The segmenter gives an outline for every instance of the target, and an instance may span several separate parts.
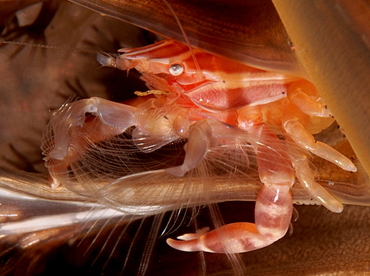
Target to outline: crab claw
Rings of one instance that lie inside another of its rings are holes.
[[[258,196],[255,209],[256,223],[241,222],[228,224],[216,229],[201,235],[195,234],[187,234],[178,238],[183,240],[167,239],[167,244],[178,250],[189,252],[200,251],[215,253],[241,253],[263,248],[282,238],[286,233],[289,227],[292,213],[292,198],[289,190],[289,186],[283,185],[272,185],[269,187],[263,187]]]

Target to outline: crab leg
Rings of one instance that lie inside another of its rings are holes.
[[[179,240],[167,239],[167,243],[174,248],[183,251],[202,251],[216,253],[239,253],[251,251],[265,247],[282,238],[286,233],[289,227],[293,207],[290,189],[294,182],[295,177],[288,157],[280,140],[275,135],[268,133],[263,126],[260,136],[261,146],[256,147],[260,178],[264,185],[257,196],[255,210],[255,223],[243,222],[228,224],[207,233],[201,234],[188,234],[178,237]],[[265,147],[264,143],[267,139],[271,147]]]
[[[129,127],[137,124],[134,114],[136,108],[131,106],[113,102],[93,96],[92,98],[66,104],[57,111],[58,116],[53,116],[50,121],[50,128],[48,134],[51,142],[43,144],[43,151],[46,156],[45,161],[52,179],[52,187],[57,188],[60,184],[60,180],[66,176],[67,167],[79,159],[84,154],[88,143],[93,143],[107,139],[122,133]],[[89,119],[90,114],[100,119],[99,120]]]
[[[314,87],[309,88],[306,84],[300,82],[291,85],[288,96],[300,110],[298,111],[290,106],[286,108],[282,118],[283,126],[289,137],[298,145],[302,148],[311,152],[316,155],[333,163],[345,170],[353,172],[357,170],[356,166],[346,157],[328,145],[319,141],[316,141],[310,132],[308,132],[302,124],[305,115],[299,113],[302,112],[321,117],[326,117],[329,113],[324,106],[317,102],[318,95],[309,101],[305,97],[311,98],[306,93],[302,92],[300,87],[304,87],[307,92],[316,91]],[[288,148],[289,153],[299,181],[313,197],[318,199],[324,206],[333,212],[340,213],[343,209],[343,205],[325,189],[315,181],[313,172],[310,168],[308,158],[306,153]]]
[[[328,145],[319,141],[316,141],[312,135],[302,124],[305,115],[323,117],[331,117],[330,113],[326,108],[326,106],[319,103],[318,100],[320,97],[315,87],[310,83],[306,81],[295,81],[289,88],[288,93],[288,97],[294,104],[296,108],[289,105],[286,107],[282,119],[283,126],[285,130],[293,140],[297,144],[302,148],[307,150],[318,156],[335,164],[345,170],[353,172],[357,171],[356,166],[346,157]],[[296,107],[300,110],[297,113]],[[306,115],[300,114],[301,111]]]
[[[292,158],[292,162],[295,169],[297,177],[299,181],[303,186],[311,195],[313,197],[319,200],[321,203],[323,205],[332,212],[339,213],[343,211],[343,204],[318,183],[315,180],[314,174],[312,170],[309,166],[309,160],[306,154],[302,152],[298,153],[299,152],[292,152],[291,154]]]
[[[185,148],[186,153],[183,164],[180,166],[178,166],[165,169],[167,173],[177,176],[182,176],[188,171],[198,166],[198,165],[203,159],[208,149],[212,134],[212,130],[210,126],[206,120],[201,121],[197,122],[190,127],[189,131],[189,135],[188,142]]]
[[[297,119],[292,119],[285,121],[283,126],[285,130],[290,136],[294,142],[303,148],[308,150],[314,154],[335,164],[341,168],[348,171],[354,172],[358,171],[357,170],[356,166],[346,157],[328,145],[319,141],[315,141],[314,137],[303,127]]]

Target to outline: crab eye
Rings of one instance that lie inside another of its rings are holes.
[[[174,64],[169,67],[169,73],[174,76],[177,76],[183,73],[184,69],[184,67],[180,64]]]

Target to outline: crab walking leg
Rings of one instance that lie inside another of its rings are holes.
[[[178,237],[179,240],[167,239],[167,243],[172,247],[179,250],[188,252],[197,251],[201,251],[215,253],[239,253],[251,251],[265,247],[282,238],[288,230],[292,214],[293,206],[290,189],[294,182],[295,177],[291,166],[289,163],[289,158],[286,154],[280,140],[275,136],[266,132],[262,126],[261,141],[266,137],[273,147],[257,146],[257,154],[260,178],[264,185],[257,196],[255,210],[255,223],[241,222],[228,224],[204,234],[188,234]]]
[[[55,159],[62,160],[67,154],[73,139],[74,138],[73,133],[80,130],[87,133],[86,128],[94,129],[87,124],[86,118],[87,119],[86,115],[90,114],[100,118],[101,121],[100,128],[95,131],[94,137],[88,137],[93,141],[100,141],[110,136],[122,133],[130,126],[137,124],[134,114],[136,108],[126,105],[109,101],[107,100],[95,97],[78,101],[71,104],[67,104],[63,106],[57,111],[58,116],[52,116],[50,123],[53,129],[55,144],[50,156]]]
[[[319,141],[315,141],[314,137],[303,127],[297,119],[289,119],[284,122],[283,126],[285,130],[290,136],[292,140],[303,148],[308,150],[314,154],[335,164],[341,168],[348,171],[354,172],[358,171],[357,170],[356,166],[346,157],[328,145]]]
[[[189,252],[200,251],[215,253],[241,253],[263,248],[282,238],[286,233],[289,226],[292,213],[292,199],[288,186],[280,185],[272,185],[263,187],[259,193],[256,203],[255,211],[256,223],[241,222],[228,224],[195,238],[197,234],[188,234],[177,238],[182,240],[167,239],[167,244],[178,250]],[[187,240],[188,237],[193,237],[196,239]]]
[[[49,124],[51,128],[48,135],[52,135],[52,146],[46,144],[43,148],[46,163],[53,182],[51,187],[55,188],[60,185],[60,180],[65,178],[68,166],[78,160],[85,152],[87,145],[107,139],[122,133],[128,128],[133,125],[138,125],[134,115],[136,108],[124,104],[116,103],[96,97],[66,104],[56,111],[57,116],[52,117]],[[92,115],[96,119],[90,119]]]
[[[178,176],[182,176],[188,171],[198,166],[198,165],[203,159],[208,149],[210,141],[212,138],[212,130],[206,119],[193,124],[189,129],[188,143],[186,144],[185,149],[186,153],[183,164],[180,166],[173,167],[166,169],[166,173]]]
[[[292,162],[295,169],[297,177],[299,181],[303,186],[313,197],[317,199],[328,209],[333,212],[338,213],[343,212],[343,204],[332,195],[323,187],[318,183],[315,180],[314,174],[312,170],[309,166],[309,162],[308,158],[306,154],[302,152],[298,153],[299,152],[292,152],[291,154],[292,158]]]
[[[304,80],[300,80],[292,83],[289,88],[288,93],[288,97],[290,101],[305,114],[310,116],[325,117],[330,117],[332,116],[331,112],[327,109],[326,105],[319,103],[320,96],[317,90],[313,84]]]

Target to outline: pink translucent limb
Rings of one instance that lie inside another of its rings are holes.
[[[332,212],[339,213],[343,211],[343,204],[326,190],[325,188],[315,181],[315,177],[313,171],[309,166],[309,162],[306,154],[302,153],[292,153],[293,161],[293,165],[296,171],[297,178],[303,187],[310,193],[312,197],[318,199],[321,203],[324,206]]]
[[[85,152],[88,146],[95,142],[102,141],[122,133],[131,126],[138,124],[134,115],[136,108],[126,105],[109,101],[101,98],[93,97],[89,99],[86,99],[66,104],[59,109],[53,116],[50,121],[46,132],[42,149],[49,172],[52,179],[52,187],[56,189],[65,179],[68,166],[78,160]]]
[[[263,187],[257,198],[255,212],[255,223],[241,222],[228,224],[200,236],[194,239],[186,240],[189,236],[177,237],[184,240],[167,239],[167,243],[172,247],[179,250],[188,252],[197,251],[201,251],[215,253],[239,253],[251,251],[265,247],[282,238],[286,233],[289,226],[292,213],[292,198],[289,190],[289,186],[283,185],[272,185],[268,187]]]
[[[257,128],[260,132],[260,146],[256,147],[260,179],[264,184],[257,197],[255,211],[255,223],[241,222],[228,224],[204,234],[188,234],[178,237],[179,240],[167,239],[167,243],[174,248],[183,251],[202,251],[216,253],[239,253],[251,251],[265,247],[282,238],[286,233],[289,227],[293,206],[290,188],[294,182],[294,174],[285,150],[279,139],[274,135],[268,132],[265,127]],[[263,146],[265,141],[269,143],[270,147]]]
[[[186,154],[184,160],[183,164],[180,166],[173,167],[166,169],[167,173],[177,176],[182,176],[188,171],[198,166],[198,165],[203,159],[209,147],[209,144],[212,138],[212,130],[210,126],[206,120],[202,120],[192,125],[189,130],[188,141],[185,147]]]
[[[319,141],[315,141],[314,137],[301,125],[297,119],[292,119],[285,121],[283,126],[286,131],[294,141],[297,144],[301,147],[308,150],[314,154],[335,164],[341,168],[348,171],[354,172],[358,171],[357,170],[356,166],[346,157],[328,145]]]
[[[134,114],[136,108],[126,105],[109,101],[98,97],[93,97],[89,99],[86,99],[64,105],[50,120],[50,125],[53,131],[54,147],[49,156],[55,159],[62,160],[68,153],[68,149],[73,141],[73,134],[76,130],[87,133],[88,132],[82,129],[87,126],[86,120],[88,115],[93,115],[99,118],[102,123],[100,127],[90,139],[97,141],[125,132],[124,131],[129,127],[137,124]],[[106,130],[107,126],[110,130],[106,136],[102,130]]]

